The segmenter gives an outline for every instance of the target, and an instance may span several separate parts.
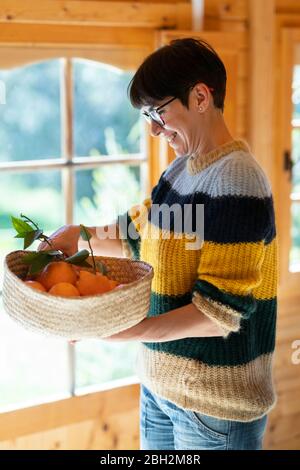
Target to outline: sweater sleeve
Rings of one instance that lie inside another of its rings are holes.
[[[118,222],[119,232],[122,244],[123,253],[125,257],[136,259],[138,260],[140,256],[140,252],[141,232],[142,228],[145,224],[148,218],[148,213],[150,209],[151,205],[151,198],[147,198],[140,204],[134,206],[130,208],[127,212],[123,214],[118,216]]]
[[[161,185],[166,169],[160,177],[158,182],[151,191],[151,196],[147,198],[140,204],[135,205],[123,214],[118,216],[118,221],[119,233],[121,238],[123,253],[125,257],[140,260],[140,255],[141,233],[147,222],[150,209],[151,211],[152,202]]]
[[[247,169],[239,169],[239,180],[235,180],[235,168],[229,168],[231,173],[220,175],[220,181],[213,183],[219,185],[219,192],[218,197],[212,197],[208,195],[204,208],[204,243],[201,249],[196,281],[193,287],[192,301],[195,306],[212,320],[222,329],[224,337],[240,330],[242,320],[247,320],[256,310],[257,302],[253,292],[260,284],[262,280],[262,270],[267,248],[275,236],[275,228],[272,192],[263,173]]]

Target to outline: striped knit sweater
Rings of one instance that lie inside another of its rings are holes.
[[[133,223],[136,233],[128,237],[125,244],[130,251],[130,256],[150,263],[154,269],[149,317],[158,315],[191,303],[220,326],[224,333],[223,337],[192,338],[156,343],[141,343],[138,358],[138,373],[142,383],[155,393],[181,407],[219,418],[240,421],[252,421],[266,414],[274,406],[275,398],[272,380],[272,357],[275,343],[277,271],[277,247],[272,194],[267,178],[248,148],[247,144],[240,140],[233,140],[204,155],[177,157],[162,175],[149,200],[137,212],[135,207],[125,215],[127,224]],[[196,250],[186,250],[187,235],[183,233],[181,238],[175,238],[172,224],[169,230],[150,219],[153,204],[166,204],[170,206],[174,204],[204,204],[204,243]]]

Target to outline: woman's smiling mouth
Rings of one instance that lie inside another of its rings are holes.
[[[167,139],[169,144],[173,143],[173,142],[175,139],[177,135],[177,132],[175,132]]]

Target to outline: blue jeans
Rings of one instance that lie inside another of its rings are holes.
[[[140,414],[141,446],[141,450],[202,450],[206,449],[213,450],[258,450],[262,449],[262,442],[267,420],[267,416],[251,422],[242,422],[219,419],[178,407],[173,403],[154,394],[142,385],[141,390]]]

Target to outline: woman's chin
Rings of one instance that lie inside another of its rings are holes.
[[[176,156],[178,157],[186,155],[186,152],[185,154],[184,150],[180,144],[181,143],[176,141],[178,140],[175,138],[173,142],[169,143],[170,147],[172,148]]]
[[[177,147],[173,147],[173,149],[175,153],[175,154],[177,157],[181,157],[186,155],[181,148]]]

